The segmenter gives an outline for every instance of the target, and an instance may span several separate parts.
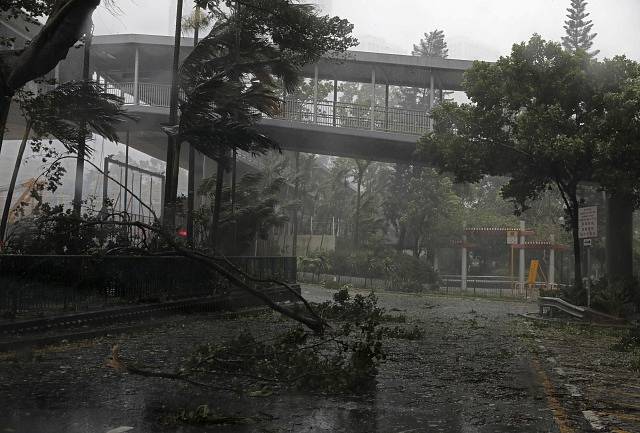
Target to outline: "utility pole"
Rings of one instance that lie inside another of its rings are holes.
[[[179,138],[173,135],[168,135],[168,141],[166,159],[166,182],[164,196],[163,225],[168,228],[173,232],[175,229],[175,222],[177,202],[177,188],[179,168],[180,150],[180,143]],[[179,92],[178,83],[178,73],[180,57],[181,34],[182,28],[181,24],[182,20],[183,0],[177,0],[176,13],[172,75],[169,116],[169,126],[175,126],[178,121],[178,96]]]

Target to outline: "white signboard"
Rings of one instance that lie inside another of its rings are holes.
[[[587,207],[579,208],[578,228],[579,234],[580,239],[592,238],[596,238],[598,236],[597,215],[597,206]]]
[[[592,239],[584,239],[583,241],[583,245],[586,247],[591,247],[592,245]]]
[[[516,244],[518,244],[518,231],[507,231],[507,244],[511,245]]]

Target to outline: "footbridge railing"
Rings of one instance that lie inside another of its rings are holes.
[[[327,126],[413,135],[421,135],[428,131],[430,124],[430,116],[428,111],[422,110],[415,110],[393,107],[363,105],[336,101],[301,99],[294,96],[286,96],[282,102],[280,111],[275,117],[276,119]],[[122,97],[126,105],[159,107],[168,109],[170,102],[170,85],[166,84],[146,83],[138,83],[137,88],[133,82],[118,83],[109,82],[104,85],[108,92]]]

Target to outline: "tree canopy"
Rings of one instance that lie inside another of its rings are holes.
[[[434,111],[435,130],[421,141],[421,154],[444,171],[454,173],[458,181],[475,182],[487,175],[509,176],[510,180],[502,189],[503,196],[512,200],[521,211],[551,186],[556,186],[562,195],[573,231],[576,266],[576,279],[580,280],[580,247],[577,230],[578,210],[581,204],[578,195],[578,186],[584,182],[595,182],[608,189],[628,194],[637,192],[637,167],[635,157],[639,134],[637,114],[640,71],[637,64],[623,57],[597,62],[581,49],[574,53],[562,49],[560,44],[545,41],[535,34],[528,43],[514,44],[510,57],[502,57],[494,64],[476,62],[466,74],[463,85],[472,104],[445,103]]]

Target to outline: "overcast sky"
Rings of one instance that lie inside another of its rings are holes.
[[[437,28],[444,30],[449,46],[449,57],[456,58],[494,60],[501,55],[508,54],[512,43],[528,39],[535,31],[547,39],[558,40],[564,34],[563,23],[570,0],[449,0],[443,1],[415,0],[332,0],[332,13],[348,19],[355,25],[354,33],[361,41],[363,50],[409,54],[413,44],[419,40],[423,33]],[[601,50],[600,58],[623,54],[640,61],[640,0],[591,0],[587,6],[594,24],[594,31],[598,33],[594,47]],[[119,0],[122,14],[114,17],[102,9],[95,16],[96,34],[130,33],[170,34],[173,21],[171,9],[176,0]],[[186,0],[184,10],[187,15],[190,1]]]

